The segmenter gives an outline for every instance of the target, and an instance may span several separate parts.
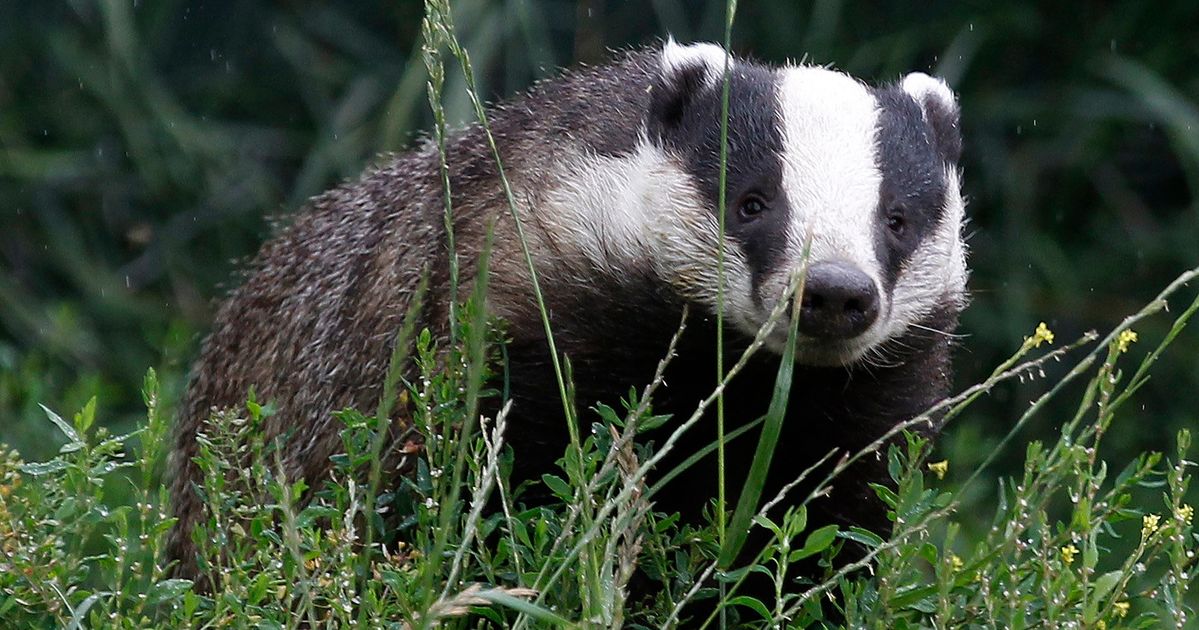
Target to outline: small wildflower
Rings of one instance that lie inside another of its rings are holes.
[[[1191,525],[1193,521],[1194,511],[1193,507],[1189,505],[1182,505],[1177,511],[1177,517],[1187,525]]]
[[[1063,561],[1067,565],[1071,565],[1079,550],[1072,544],[1068,544],[1060,549]]]
[[[1034,347],[1040,347],[1042,342],[1047,342],[1051,344],[1054,342],[1054,335],[1045,322],[1040,322],[1034,332],[1032,337],[1026,338],[1025,343]]]
[[[939,462],[932,462],[927,465],[928,469],[937,476],[938,479],[944,479],[949,467],[948,460],[943,460]]]
[[[1116,614],[1119,618],[1124,618],[1128,614],[1130,607],[1130,603],[1125,601],[1123,602],[1116,602],[1113,606],[1114,610]]]
[[[955,554],[950,554],[949,559],[952,567],[954,571],[960,571],[964,566],[964,561],[960,557]]]
[[[1106,622],[1103,620],[1098,620],[1096,623],[1096,629],[1099,630],[1106,630],[1107,628]]]
[[[1159,529],[1160,517],[1158,514],[1147,514],[1143,516],[1142,538],[1147,538]]]
[[[1136,332],[1129,329],[1121,331],[1116,341],[1118,352],[1122,353],[1126,352],[1131,344],[1138,341],[1138,336]]]

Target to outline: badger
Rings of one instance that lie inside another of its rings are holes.
[[[569,440],[538,304],[512,213],[520,217],[558,350],[572,361],[575,399],[583,415],[600,402],[618,407],[621,394],[651,381],[686,308],[692,315],[653,402],[655,412],[685,419],[716,386],[716,314],[720,308],[727,358],[746,348],[783,297],[797,268],[806,263],[791,398],[768,479],[775,489],[833,449],[855,451],[944,398],[950,384],[953,332],[967,297],[957,100],[945,82],[918,72],[876,87],[824,66],[770,66],[732,56],[714,44],[681,45],[670,40],[659,46],[620,53],[610,64],[571,71],[489,111],[487,119],[515,202],[511,208],[483,126],[469,126],[450,135],[445,147],[462,296],[474,284],[478,256],[494,221],[486,307],[504,322],[511,405],[507,440],[514,450],[514,478],[536,479],[553,468]],[[339,409],[374,409],[381,397],[394,339],[423,279],[429,284],[416,323],[444,342],[449,332],[451,279],[440,155],[435,142],[385,159],[358,179],[318,196],[262,248],[237,288],[222,303],[192,373],[176,425],[171,492],[175,525],[169,547],[182,575],[196,572],[192,531],[204,508],[198,494],[197,439],[216,409],[241,407],[251,389],[277,409],[260,427],[266,438],[290,434],[281,454],[286,474],[316,486],[341,448]],[[724,392],[728,430],[760,417],[768,406],[789,328],[785,319]],[[831,495],[813,506],[817,518],[878,528],[883,513],[867,484],[886,479],[882,464],[867,459],[837,480]],[[656,496],[658,510],[696,515],[715,493],[715,463],[704,459]],[[752,439],[727,447],[728,487],[737,488],[754,458]],[[715,439],[713,424],[699,425],[674,450],[683,458]],[[721,231],[722,105],[727,66],[728,95],[724,238]],[[387,465],[393,485],[404,471]],[[396,427],[409,421],[398,409]]]

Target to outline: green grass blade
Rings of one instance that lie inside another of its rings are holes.
[[[552,627],[563,628],[571,628],[576,626],[565,618],[543,607],[497,589],[480,591],[473,596],[506,607],[535,619],[552,624]]]
[[[719,443],[714,439],[711,443],[697,451],[657,480],[644,495],[647,497],[652,497],[680,474],[717,449]],[[728,444],[749,431],[761,425],[765,418],[763,416],[725,435],[724,442]]]
[[[779,368],[770,405],[764,419],[763,427],[750,469],[721,547],[718,566],[728,568],[736,558],[746,540],[752,519],[756,513],[774,452],[781,433],[793,380],[795,353],[798,330],[800,297],[803,291],[803,280],[794,295],[787,342]],[[801,274],[807,270],[801,268]]]

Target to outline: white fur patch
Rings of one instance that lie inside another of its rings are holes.
[[[952,110],[955,106],[955,97],[953,92],[944,80],[919,72],[914,72],[905,76],[901,84],[903,90],[913,98],[921,107],[922,112],[925,108],[925,103],[931,99],[935,99],[948,110]]]
[[[560,244],[568,242],[571,253],[583,257],[594,267],[619,277],[638,267],[648,268],[687,298],[714,308],[717,302],[719,229],[717,219],[707,208],[691,178],[674,159],[643,137],[633,152],[621,158],[581,152],[561,162],[562,176],[548,192],[539,217]],[[748,330],[756,330],[757,324],[746,316],[753,312],[751,272],[744,254],[731,238],[725,238],[725,305],[731,321]]]
[[[662,52],[662,58],[663,70],[670,75],[695,66],[703,66],[705,73],[705,79],[709,84],[720,80],[723,75],[727,54],[721,46],[710,43],[700,43],[681,45],[675,42],[672,38],[668,38]],[[727,58],[730,68],[735,66],[735,61],[731,58]]]
[[[663,203],[681,189],[691,189],[684,173],[674,171],[660,149],[642,142],[632,154],[620,158],[588,153],[577,153],[559,163],[562,174],[547,195],[546,206],[541,221],[553,225],[555,233],[598,268],[613,270],[625,267],[629,261],[644,259],[649,246],[647,205]]]

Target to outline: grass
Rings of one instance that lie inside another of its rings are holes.
[[[220,578],[216,592],[199,594],[189,581],[168,578],[162,555],[169,526],[160,476],[169,421],[159,407],[159,382],[151,370],[141,392],[148,411],[140,428],[114,437],[96,423],[94,402],[67,420],[45,408],[47,420],[65,442],[54,459],[29,463],[7,449],[0,464],[0,618],[11,627],[262,626],[477,627],[481,624],[545,627],[606,626],[657,627],[686,618],[688,601],[721,596],[735,627],[812,627],[835,622],[857,627],[1026,627],[1081,623],[1090,628],[1187,627],[1198,540],[1188,502],[1190,433],[1180,432],[1170,456],[1150,452],[1126,462],[1106,462],[1098,453],[1106,436],[1130,429],[1119,417],[1199,306],[1198,297],[1175,317],[1170,332],[1130,370],[1122,364],[1138,345],[1128,331],[1160,313],[1197,270],[1186,275],[1102,340],[1094,334],[1046,353],[1046,330],[1030,337],[990,378],[942,404],[958,418],[977,397],[1010,379],[1037,378],[1048,363],[1063,361],[1073,366],[1012,428],[1013,436],[1076,380],[1084,379],[1074,416],[1062,419],[1058,440],[1027,444],[1022,475],[1002,482],[990,530],[980,540],[964,540],[959,530],[960,487],[939,483],[950,463],[928,461],[929,443],[908,433],[897,443],[884,437],[854,458],[884,450],[892,479],[874,488],[891,513],[892,531],[872,532],[807,522],[806,503],[836,482],[835,476],[779,514],[777,496],[756,512],[752,522],[772,536],[750,565],[725,568],[716,522],[694,527],[653,511],[644,475],[671,441],[652,452],[631,438],[666,421],[649,413],[654,384],[627,401],[624,415],[605,407],[578,449],[564,451],[561,471],[543,480],[558,500],[528,508],[505,476],[510,456],[504,449],[507,410],[473,429],[468,421],[475,404],[469,383],[482,383],[495,338],[470,299],[460,308],[460,347],[438,348],[426,331],[411,338],[420,377],[400,387],[393,400],[414,412],[413,444],[425,444],[417,473],[401,488],[379,488],[374,468],[384,415],[342,414],[344,454],[312,503],[300,504],[304,483],[281,476],[277,444],[263,444],[257,427],[272,410],[250,398],[242,412],[219,413],[200,441],[207,518],[197,529],[204,571]],[[749,573],[767,574],[776,588],[775,598],[759,599],[737,592]],[[648,599],[628,599],[625,588],[637,567],[660,586]],[[789,582],[789,565],[819,557],[823,578]],[[836,561],[848,546],[865,552],[861,560]],[[1134,544],[1126,558],[1111,552],[1122,539]],[[590,519],[581,518],[588,508],[581,495],[598,498]],[[444,351],[464,360],[441,362]]]

